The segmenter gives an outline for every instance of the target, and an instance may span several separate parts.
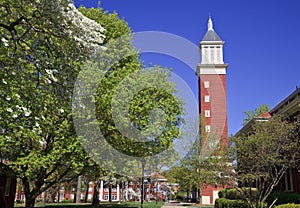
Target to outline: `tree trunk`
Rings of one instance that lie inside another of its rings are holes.
[[[37,196],[32,194],[31,189],[30,191],[30,186],[28,181],[27,178],[23,178],[22,181],[24,189],[25,195],[25,208],[34,208],[35,202]]]
[[[80,203],[81,201],[81,186],[82,176],[78,176],[77,186],[76,197],[76,203]]]
[[[190,194],[190,190],[186,190],[187,195],[186,202],[189,202],[189,198],[191,198],[189,196]]]
[[[109,184],[109,202],[112,202],[112,184]]]
[[[57,203],[60,203],[60,185],[57,192]]]
[[[93,194],[92,205],[99,205],[99,181],[95,181],[94,184],[94,190]]]
[[[86,204],[88,200],[89,186],[89,180],[87,177],[84,182],[85,188],[85,192],[84,201]]]
[[[35,202],[35,198],[28,196],[29,195],[25,193],[25,198],[26,196],[25,203],[25,208],[34,208]]]
[[[202,188],[200,186],[199,191],[199,204],[202,204]]]
[[[73,203],[77,203],[76,202],[77,195],[75,191],[73,191],[74,196],[73,201]]]

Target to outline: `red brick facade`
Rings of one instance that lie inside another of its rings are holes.
[[[227,115],[226,92],[226,75],[222,74],[218,75],[219,74],[202,74],[199,79],[199,95],[200,103],[199,107],[200,115],[205,119],[203,124],[212,126],[210,132],[216,136],[216,138],[221,138],[221,142],[223,146],[228,146],[228,126]],[[209,87],[205,88],[204,84],[205,80],[209,82]],[[206,109],[210,111],[210,115],[208,118],[205,114]],[[209,96],[209,102],[205,101],[205,96]]]
[[[0,207],[3,208],[12,208],[14,207],[14,203],[16,187],[16,178],[14,177],[9,176],[5,175],[0,175]]]

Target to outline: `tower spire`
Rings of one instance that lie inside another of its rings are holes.
[[[213,27],[213,23],[210,15],[209,14],[208,26],[208,30],[214,30]]]

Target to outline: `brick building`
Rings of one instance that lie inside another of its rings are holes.
[[[14,207],[14,203],[16,187],[16,177],[13,176],[12,172],[8,170],[5,166],[3,167],[2,168],[0,163],[0,208],[12,208]]]
[[[262,114],[248,122],[244,127],[237,132],[237,135],[242,134],[250,134],[252,129],[253,122],[267,121],[274,115],[279,114],[284,116],[291,121],[298,121],[299,125],[298,132],[300,135],[300,88],[296,86],[296,90],[289,95],[281,101],[272,109],[268,112]],[[285,174],[279,183],[274,189],[274,191],[287,192],[295,192],[300,193],[300,163],[298,168],[289,169]]]
[[[157,196],[157,200],[162,201],[168,198],[172,194],[176,193],[178,188],[178,184],[171,184],[167,183],[167,179],[163,176],[159,174],[152,174],[150,180],[145,179],[144,184],[144,200],[151,201],[155,201]],[[122,182],[116,182],[112,184],[111,191],[112,201],[137,201],[141,200],[141,185],[140,181],[124,181]],[[76,193],[75,185],[74,187],[68,187],[68,185],[61,185],[58,191],[55,195],[55,201],[62,201],[69,200],[73,201]],[[109,185],[110,185],[107,181],[103,180],[99,184],[99,201],[102,202],[109,201]],[[87,195],[88,202],[92,200],[94,193],[94,183],[90,181]],[[82,190],[80,199],[82,200],[85,198],[86,193]],[[47,200],[48,202],[51,194],[47,191]],[[24,193],[17,196],[24,199]],[[42,200],[42,195],[37,198]],[[85,189],[84,187],[81,188]]]
[[[228,65],[224,63],[223,56],[223,49],[224,43],[215,31],[213,27],[212,19],[209,17],[207,31],[202,40],[199,47],[201,61],[197,68],[197,74],[199,78],[199,110],[200,114],[204,119],[204,130],[209,137],[213,137],[215,141],[213,142],[220,142],[221,146],[226,147],[228,146],[228,126],[227,115],[226,92],[226,74]],[[215,199],[218,198],[218,193],[222,186],[218,185],[206,185],[202,187],[202,204],[214,204]],[[202,145],[204,143],[206,138],[201,138]]]

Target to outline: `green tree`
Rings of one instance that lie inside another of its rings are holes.
[[[201,135],[192,135],[199,132],[197,131],[189,131],[190,135],[189,136],[193,138],[199,138],[195,140],[189,153],[185,158],[181,160],[179,165],[167,172],[167,179],[170,173],[171,179],[175,178],[180,185],[181,191],[187,192],[187,197],[194,190],[197,194],[197,199],[201,204],[202,196],[202,187],[209,185],[222,184],[223,186],[227,185],[232,182],[231,176],[232,168],[232,159],[229,158],[228,149],[218,142],[222,141],[222,139],[217,137],[214,133],[206,133],[204,130],[204,120],[200,118]]]
[[[261,105],[257,108],[255,110],[245,111],[243,112],[246,114],[246,118],[244,118],[243,125],[246,125],[249,121],[258,116],[264,113],[269,111],[270,110],[268,104],[263,105],[263,104]]]
[[[237,175],[236,179],[239,183],[241,187],[237,188],[243,195],[250,207],[263,208],[267,198],[279,182],[289,168],[292,168],[299,164],[300,154],[299,134],[297,132],[297,124],[289,121],[280,116],[274,116],[266,122],[261,122],[257,121],[253,124],[252,131],[245,135],[237,135],[232,138],[234,144],[232,147],[235,153],[235,158],[237,161]],[[258,193],[254,198],[244,186],[254,186],[258,182]]]
[[[90,89],[97,85],[96,100],[90,102],[95,102],[97,122],[91,120],[90,124],[99,126],[107,145],[105,156],[96,149],[101,145],[97,141],[97,133],[89,133],[89,135],[93,135],[96,139],[87,141],[89,150],[105,167],[109,167],[118,173],[115,167],[133,166],[138,167],[136,163],[140,162],[138,158],[155,155],[167,149],[171,146],[174,139],[179,137],[179,127],[182,121],[182,102],[175,95],[176,90],[175,85],[168,80],[172,70],[158,66],[153,66],[152,69],[146,69],[137,52],[133,47],[131,41],[131,31],[126,22],[119,19],[116,13],[110,14],[103,12],[101,8],[93,9],[80,8],[79,10],[87,17],[94,20],[102,25],[106,28],[104,34],[106,37],[104,47],[109,46],[104,53],[96,54],[96,58],[87,63],[86,72],[81,79],[90,85],[86,88]],[[116,150],[121,153],[128,156],[136,157],[137,159],[120,158],[112,164],[104,163],[104,158],[110,153],[109,145],[113,147],[111,150]],[[127,174],[136,176],[136,169],[127,171]],[[99,75],[102,78],[99,84],[94,77]],[[81,138],[86,141],[86,132],[91,132],[86,130]],[[90,128],[93,132],[93,128],[86,125],[82,128]],[[82,102],[78,102],[78,106],[82,107]],[[87,111],[86,105],[82,110]],[[163,115],[164,120],[158,116]],[[129,114],[124,116],[124,111]],[[144,137],[147,141],[141,141]],[[96,60],[106,60],[104,62]],[[89,94],[87,94],[87,99],[89,99]],[[140,135],[138,139],[136,135]]]
[[[100,25],[86,19],[67,1],[26,0],[22,1],[0,0],[0,7],[0,46],[0,63],[1,69],[0,80],[0,114],[1,118],[0,125],[0,153],[1,161],[6,160],[1,165],[9,167],[22,182],[24,188],[27,208],[33,207],[37,196],[55,184],[76,177],[83,169],[86,164],[87,158],[76,136],[73,126],[71,110],[71,99],[74,82],[80,69],[80,62],[84,60],[84,55],[88,53],[103,42],[104,36],[100,33],[103,29]]]

